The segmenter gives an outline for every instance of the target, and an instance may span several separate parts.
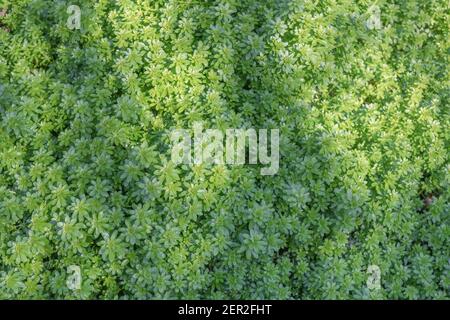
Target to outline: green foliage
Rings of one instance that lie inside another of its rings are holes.
[[[370,29],[365,23],[371,1],[329,0],[218,0],[214,1],[168,0],[69,1],[19,0],[1,2],[8,14],[0,18],[0,298],[135,299],[173,298],[330,299],[448,299],[450,284],[449,155],[448,0],[379,0],[382,29]],[[260,176],[258,166],[175,166],[170,162],[169,133],[172,128],[190,128],[199,119],[213,128],[280,128],[280,170],[276,176]],[[67,28],[67,7],[73,3],[81,6],[81,31]],[[381,271],[381,289],[370,290],[366,285],[368,265],[378,265]],[[80,266],[82,279],[80,290],[70,290],[66,283],[70,265]]]

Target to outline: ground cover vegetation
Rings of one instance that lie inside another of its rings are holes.
[[[0,18],[0,298],[5,299],[212,299],[448,299],[450,286],[449,171],[449,2],[445,0],[382,0],[378,1],[322,0],[216,0],[149,0],[86,1],[2,0]],[[170,158],[170,130],[191,127],[196,120],[211,128],[263,128],[280,130],[280,168],[275,176],[260,175],[261,165],[174,165]],[[81,29],[70,29],[67,25],[69,5],[81,8]],[[81,278],[79,289],[67,285],[71,265],[79,267]],[[379,288],[368,286],[368,267],[376,265],[380,272]],[[372,23],[375,8],[379,8],[379,23]]]

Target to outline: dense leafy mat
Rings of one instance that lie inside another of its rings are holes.
[[[382,28],[368,28],[370,1],[336,0],[273,0],[267,1],[245,0],[198,1],[184,0],[86,1],[3,0],[0,24],[0,298],[273,298],[277,299],[360,298],[448,298],[450,285],[449,172],[449,125],[448,30],[449,4],[447,0],[379,0]],[[189,128],[199,119],[212,128],[280,128],[280,170],[276,176],[260,176],[258,165],[232,166],[174,166],[170,161],[169,130],[176,127]],[[66,23],[70,3],[81,7],[81,30],[70,30]],[[72,290],[66,284],[69,266],[80,266],[82,278],[81,290]],[[377,265],[381,271],[381,289],[367,288],[369,265]]]

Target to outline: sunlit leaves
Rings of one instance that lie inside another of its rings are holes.
[[[379,3],[381,28],[368,28],[369,4],[346,1],[127,1],[79,1],[83,19],[80,31],[66,29],[65,5],[46,6],[45,1],[18,0],[9,4],[12,15],[2,20],[0,29],[0,100],[0,298],[111,298],[236,298],[266,299],[309,298],[392,298],[397,299],[448,298],[449,276],[449,247],[448,84],[447,77],[448,43],[447,2],[440,0]],[[281,131],[280,170],[275,177],[261,177],[257,166],[203,165],[175,165],[170,159],[169,131],[174,128],[190,129],[195,121],[203,121],[211,128],[277,128]],[[80,291],[67,288],[67,267],[78,264],[84,277]],[[381,288],[374,291],[367,288],[367,266],[377,264],[382,271]]]

